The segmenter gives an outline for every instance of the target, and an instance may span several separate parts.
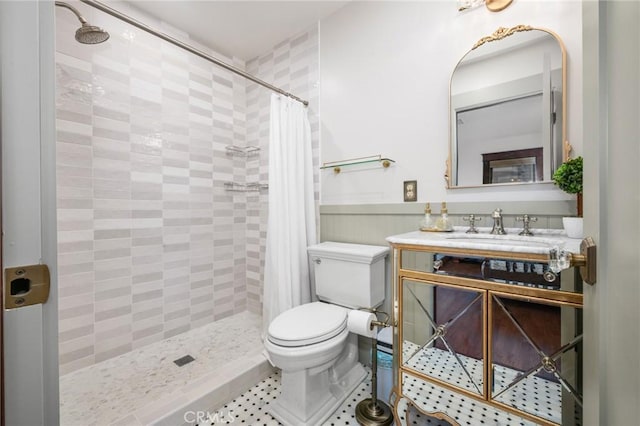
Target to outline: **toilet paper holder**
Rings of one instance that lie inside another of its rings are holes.
[[[377,398],[377,332],[371,338],[372,346],[371,355],[372,353],[371,394],[371,398],[367,398],[359,402],[356,407],[356,420],[360,425],[369,426],[376,426],[380,425],[387,426],[393,424],[393,415],[389,406]],[[371,309],[364,309],[376,315],[376,319],[372,321],[370,326],[372,331],[376,327],[387,327],[391,325],[389,322],[390,318],[388,313]],[[378,320],[378,314],[383,314],[386,318],[382,321]]]
[[[384,315],[385,317],[384,321],[376,320],[372,321],[372,327],[380,327],[385,328],[390,326],[391,325],[389,322],[390,317],[388,313],[382,311],[378,311],[374,309],[370,311],[376,316],[377,319],[377,315],[380,314]]]

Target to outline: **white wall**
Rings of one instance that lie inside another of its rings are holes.
[[[501,13],[493,13],[481,8],[459,13],[452,1],[408,2],[354,2],[320,22],[320,48],[321,163],[381,153],[397,162],[389,168],[373,167],[345,169],[338,176],[327,170],[321,171],[321,204],[402,203],[402,181],[418,180],[418,201],[520,201],[569,199],[567,195],[549,184],[491,188],[446,190],[444,177],[448,148],[449,128],[448,107],[450,75],[458,61],[478,39],[494,32],[497,28],[526,24],[555,31],[564,42],[568,53],[568,137],[577,155],[582,152],[582,122],[581,3],[574,1],[558,2],[519,0]]]

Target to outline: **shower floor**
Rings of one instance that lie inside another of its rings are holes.
[[[60,378],[60,420],[62,426],[111,425],[181,424],[186,410],[199,410],[222,405],[273,372],[272,368],[262,353],[263,349],[261,338],[261,317],[246,311],[156,343],[65,375]],[[173,361],[187,355],[194,357],[193,361],[180,368]]]

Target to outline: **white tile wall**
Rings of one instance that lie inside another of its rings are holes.
[[[108,16],[98,15],[99,23],[110,31],[111,39],[103,45],[85,46],[71,40],[78,23],[72,15],[56,11],[57,35],[57,177],[60,303],[60,361],[62,374],[99,362],[245,310],[261,313],[261,288],[268,193],[235,193],[224,190],[223,182],[267,181],[269,91]],[[309,109],[316,164],[318,156],[318,66],[317,27],[306,33],[284,41],[269,53],[247,64],[248,72],[311,101]],[[242,158],[227,155],[225,145],[260,145],[261,156]],[[244,69],[244,62],[212,52],[217,57]],[[185,38],[189,37],[165,26],[161,29]]]

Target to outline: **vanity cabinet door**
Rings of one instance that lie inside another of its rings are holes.
[[[568,304],[540,299],[534,300],[506,294],[489,292],[489,321],[490,399],[495,403],[530,414],[553,423],[565,425],[580,424],[582,395],[579,371],[582,335],[579,329],[581,309]]]
[[[400,313],[401,329],[402,365],[406,370],[445,386],[479,397],[485,396],[485,384],[484,361],[486,348],[484,335],[486,312],[485,305],[486,291],[417,280],[402,279],[402,309]]]

